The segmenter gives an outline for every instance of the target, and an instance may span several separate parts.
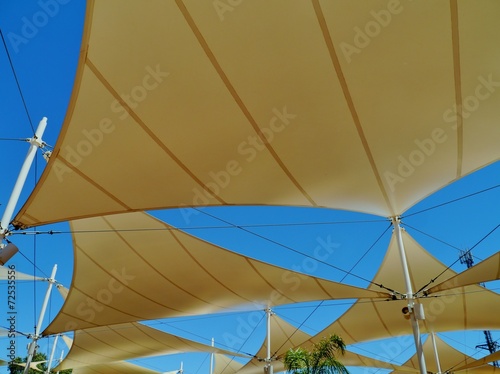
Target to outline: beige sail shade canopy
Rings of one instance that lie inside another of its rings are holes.
[[[274,359],[281,357],[288,349],[295,348],[310,337],[310,335],[290,324],[273,312],[270,318],[270,345],[271,357]],[[251,362],[257,360],[264,360],[267,356],[267,338],[266,338],[259,349],[255,354],[254,358]]]
[[[128,368],[123,360],[186,352],[210,352],[215,354],[215,374],[229,374],[238,372],[242,374],[253,374],[261,373],[265,364],[264,360],[267,349],[267,338],[253,358],[244,365],[234,359],[235,356],[248,358],[248,355],[241,354],[199,343],[160,331],[138,323],[127,323],[110,326],[104,326],[75,331],[75,337],[70,351],[64,360],[56,369],[75,368],[77,372],[88,373],[112,372],[121,368],[129,370],[134,373],[135,367]],[[288,349],[296,347],[311,336],[291,325],[276,315],[272,315],[271,319],[270,328],[273,359],[273,365],[276,372],[284,369],[281,357]],[[405,371],[414,371],[409,367],[399,366],[348,351],[340,358],[345,366],[363,366]]]
[[[500,360],[500,351],[495,352],[480,359],[472,361],[463,362],[462,365],[458,365],[453,371],[462,371],[464,370],[476,373],[490,373],[494,371],[499,372],[500,368],[490,365],[491,362]]]
[[[124,361],[125,362],[116,362],[108,364],[91,365],[83,367],[73,369],[72,372],[74,374],[161,374],[161,372],[152,370],[147,368]]]
[[[79,64],[71,100],[59,139],[47,167],[33,193],[13,221],[18,228],[100,215],[174,207],[220,205],[287,205],[337,208],[389,216],[399,215],[432,192],[500,158],[500,113],[500,53],[497,48],[499,1],[436,0],[407,2],[323,0],[257,0],[223,9],[208,1],[191,0],[161,1],[88,0]]]
[[[288,349],[296,347],[304,341],[308,340],[310,336],[306,333],[294,326],[293,326],[275,314],[272,314],[270,318],[270,351],[274,372],[280,372],[285,370],[281,357]],[[245,364],[238,367],[237,363],[229,362],[226,369],[222,372],[225,374],[232,374],[237,372],[240,374],[259,374],[264,372],[264,368],[268,363],[264,361],[267,357],[267,335],[262,344],[255,354],[254,357]],[[236,371],[231,371],[236,369]]]
[[[43,333],[50,334],[127,322],[234,310],[243,308],[247,310],[263,309],[268,306],[324,299],[350,299],[367,298],[388,299],[390,293],[364,289],[306,275],[258,261],[235,253],[209,243],[177,230],[143,212],[134,212],[101,217],[89,218],[71,222],[74,247],[74,273],[69,293],[59,313]]]
[[[478,362],[477,360],[454,348],[444,341],[440,337],[436,335],[435,338],[436,343],[435,348],[431,337],[429,335],[422,346],[424,354],[426,358],[427,370],[432,373],[451,373],[459,371],[455,369],[463,363],[469,363]],[[406,367],[411,367],[418,371],[418,363],[417,356],[415,355],[403,364]],[[439,360],[440,370],[438,368],[435,357],[435,349],[436,349]],[[398,370],[395,370],[391,373],[404,373]],[[475,374],[479,374],[479,372],[474,372]]]
[[[245,365],[240,362],[235,360],[231,357],[221,354],[214,354],[214,365],[213,374],[233,374],[239,371]]]
[[[337,357],[343,365],[350,367],[354,367],[377,368],[391,370],[397,370],[403,373],[413,373],[418,371],[410,367],[406,367],[389,363],[351,352],[346,350],[345,355]],[[233,360],[233,361],[228,358],[222,361],[221,366],[224,369],[221,374],[260,374],[264,372],[265,362],[260,362],[253,360],[248,364],[244,366]],[[283,361],[273,361],[273,372],[286,372]]]
[[[9,280],[36,281],[42,281],[47,279],[45,278],[36,276],[23,273],[12,269],[7,266],[0,266],[0,280]]]
[[[33,371],[43,373],[44,371],[38,366],[47,363],[47,360],[43,360],[41,361],[31,362],[29,366],[29,369]],[[13,362],[13,365],[19,366],[24,368],[26,367],[26,363],[24,362]]]
[[[54,369],[60,370],[98,365],[107,365],[125,360],[187,352],[211,352],[229,355],[239,355],[230,351],[195,342],[191,340],[183,338],[137,323],[127,323],[110,326],[105,326],[75,331],[75,337],[70,351],[61,364]],[[239,356],[248,357],[243,355]]]
[[[500,329],[500,320],[490,316],[500,314],[500,295],[476,285],[458,287],[434,294],[435,297],[421,297],[416,300],[423,305],[426,320],[420,321],[420,329],[422,333],[484,329]],[[341,336],[347,344],[376,340],[413,334],[410,322],[402,313],[402,308],[408,305],[406,300],[382,301],[374,300],[358,300],[340,317],[311,339],[314,342],[330,334],[335,333]],[[403,230],[402,235],[405,248],[411,281],[415,292],[439,274],[445,279],[450,278],[456,274],[422,248],[407,232]],[[373,281],[377,283],[398,291],[406,290],[396,241],[393,235],[386,255]]]
[[[270,322],[270,334],[272,362],[274,372],[278,372],[285,371],[283,360],[284,354],[290,349],[295,349],[300,346],[305,341],[309,339],[310,335],[290,324],[275,314],[272,314]],[[265,339],[261,347],[250,361],[244,365],[238,364],[235,360],[227,359],[222,361],[222,363],[215,366],[223,368],[223,363],[227,366],[223,371],[224,374],[232,374],[237,372],[240,374],[260,374],[264,372],[264,368],[267,363],[263,359],[267,358],[267,339]],[[362,355],[346,350],[344,355],[339,355],[338,358],[341,363],[346,366],[356,366],[381,368],[390,370],[415,371],[410,367],[404,367]]]
[[[469,268],[465,271],[450,278],[428,289],[427,292],[430,294],[444,290],[456,288],[456,287],[482,283],[500,279],[500,252],[497,253]]]

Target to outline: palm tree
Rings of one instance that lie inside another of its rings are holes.
[[[30,369],[28,370],[28,374],[36,374],[45,373],[47,369],[46,360],[47,362],[47,357],[44,353],[38,352],[33,356],[32,362],[39,362],[41,363],[35,366],[39,369],[38,370]],[[8,369],[10,374],[23,374],[25,367],[17,364],[22,363],[20,364],[27,362],[27,358],[16,357],[14,360],[9,363]],[[60,374],[68,374],[72,373],[72,369],[67,369],[59,371]]]
[[[349,372],[341,362],[336,358],[339,352],[342,356],[345,351],[345,344],[341,337],[335,334],[321,340],[313,345],[310,351],[300,348],[288,350],[284,357],[284,365],[288,373],[297,374],[349,374]]]

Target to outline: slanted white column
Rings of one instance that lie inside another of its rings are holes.
[[[30,139],[28,139],[30,146],[26,157],[17,179],[11,195],[6,207],[0,223],[0,233],[1,239],[5,237],[16,206],[23,187],[24,185],[35,156],[37,148],[42,148],[46,144],[41,140],[47,124],[47,118],[43,117],[38,126],[34,136]]]
[[[427,374],[425,359],[423,352],[421,336],[418,321],[418,319],[424,319],[423,312],[420,304],[415,303],[413,292],[407,261],[404,245],[402,238],[400,223],[400,217],[392,217],[392,221],[400,255],[406,288],[406,294],[408,309],[410,316],[412,327],[419,366],[420,374]]]
[[[61,353],[60,357],[58,361],[58,365],[59,364],[61,363],[63,359],[64,351],[61,351]],[[58,370],[56,374],[59,374],[59,372]]]
[[[50,373],[50,369],[51,369],[54,356],[55,351],[57,344],[59,336],[60,335],[56,335],[52,348],[50,357],[48,361],[47,368],[48,369],[44,372],[46,373]]]
[[[437,370],[437,374],[441,374],[442,373],[440,363],[435,336],[435,334],[433,331],[431,334],[432,343],[433,345],[434,355],[436,363]]]
[[[35,328],[35,332],[31,342],[28,349],[28,354],[25,368],[23,374],[27,374],[29,370],[30,365],[36,350],[37,346],[37,342],[40,337],[40,330],[42,325],[50,295],[52,287],[55,282],[55,276],[57,269],[57,265],[54,265],[50,279],[48,279],[49,284],[46,293],[42,307],[37,325]]]

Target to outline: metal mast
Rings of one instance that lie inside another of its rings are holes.
[[[488,329],[483,331],[485,337],[486,343],[478,345],[475,347],[488,350],[491,354],[497,351],[499,347],[498,343],[492,339],[491,333]],[[460,251],[459,259],[462,264],[466,264],[467,268],[473,267],[474,262],[470,251],[468,250],[466,251]],[[492,364],[495,367],[500,367],[498,361],[493,361]],[[485,283],[480,283],[481,286],[485,287]]]
[[[418,321],[425,319],[424,313],[422,305],[415,300],[411,281],[402,234],[402,229],[400,225],[400,217],[392,217],[392,224],[394,229],[395,237],[397,241],[404,278],[406,286],[406,299],[408,303],[406,308],[410,317],[413,333],[415,345],[417,352],[417,357],[419,366],[420,374],[427,374],[426,364],[422,346],[422,340]]]

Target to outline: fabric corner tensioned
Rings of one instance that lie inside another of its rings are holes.
[[[484,8],[459,1],[452,15],[448,2],[412,2],[393,10],[391,26],[367,48],[356,48],[353,31],[368,21],[362,16],[371,13],[371,4],[358,3],[345,6],[339,1],[257,3],[236,15],[238,22],[222,22],[199,1],[149,3],[147,17],[138,17],[145,8],[133,1],[116,3],[112,1],[89,1],[81,58],[69,109],[52,157],[36,189],[13,221],[18,228],[118,212],[200,205],[279,205],[312,206],[359,211],[385,216],[399,215],[423,198],[460,177],[499,159],[497,143],[500,129],[485,117],[498,118],[500,109],[492,104],[496,100],[484,100],[471,117],[452,112],[461,99],[500,74],[497,54],[488,44],[470,42],[493,34],[500,26],[488,15],[476,20],[474,14],[495,14],[499,5],[490,1]],[[492,99],[500,93],[482,89]],[[135,192],[143,187],[149,192],[140,196]],[[139,23],[136,34],[128,25]],[[350,55],[347,46],[360,50]],[[259,43],[239,43],[259,38]],[[408,34],[415,43],[405,43]],[[136,178],[128,177],[132,168]]]
[[[70,292],[59,314],[46,329],[44,335],[71,330],[129,322],[245,308],[251,310],[261,307],[313,300],[367,298],[386,299],[391,296],[387,293],[364,289],[306,275],[258,261],[224,249],[177,230],[142,212],[134,212],[79,220],[71,223],[74,234],[75,269]],[[81,308],[81,297],[91,300],[94,307]],[[301,281],[297,283],[287,281],[292,276]],[[99,232],[95,235],[85,235],[87,231]],[[252,279],[252,287],[248,284],[247,279]],[[186,274],[197,274],[187,278]],[[145,272],[149,277],[142,277]],[[92,273],[91,279],[86,275]]]

